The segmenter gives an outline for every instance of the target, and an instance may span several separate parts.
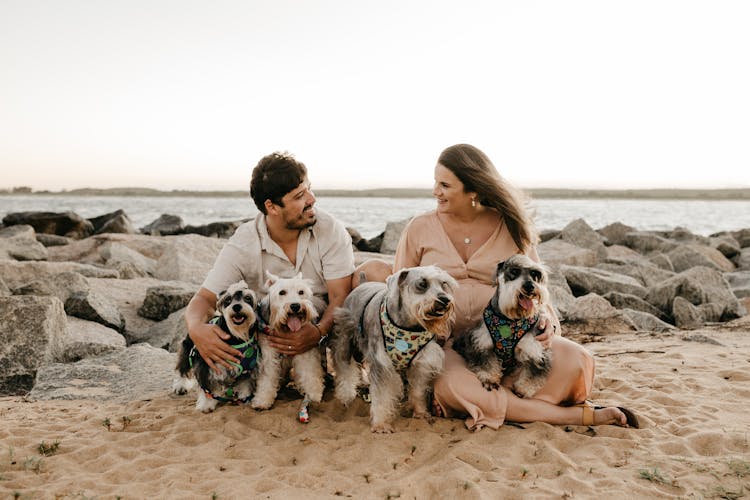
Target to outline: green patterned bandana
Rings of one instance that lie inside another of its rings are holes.
[[[425,330],[413,331],[402,329],[395,325],[390,319],[386,311],[386,300],[384,297],[380,307],[380,319],[386,351],[390,357],[393,364],[397,371],[403,371],[409,367],[411,362],[416,355],[424,346],[435,338],[435,334]]]

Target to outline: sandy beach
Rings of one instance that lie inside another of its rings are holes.
[[[311,411],[311,422],[303,425],[295,419],[299,401],[286,394],[271,411],[260,413],[239,406],[223,406],[207,416],[193,410],[194,394],[182,397],[168,395],[122,404],[81,401],[28,401],[20,397],[0,397],[0,493],[3,498],[333,498],[584,498],[621,497],[740,498],[750,489],[750,315],[732,322],[699,330],[656,334],[632,333],[604,336],[586,345],[596,356],[597,374],[593,398],[599,404],[625,405],[639,414],[643,428],[560,426],[535,423],[469,432],[460,419],[437,419],[433,422],[401,418],[393,435],[376,435],[369,432],[367,404],[360,400],[345,409],[328,394],[322,404]]]

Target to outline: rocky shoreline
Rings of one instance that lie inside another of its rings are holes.
[[[198,227],[185,226],[178,217],[165,215],[137,231],[123,210],[86,220],[73,213],[23,213],[6,215],[0,228],[0,342],[0,396],[28,394],[31,399],[93,399],[105,401],[133,401],[169,390],[177,349],[185,333],[183,318],[185,306],[202,281],[227,238],[242,221],[216,223]],[[617,223],[595,230],[579,218],[560,231],[542,231],[539,254],[552,271],[551,289],[554,303],[562,319],[563,333],[585,343],[610,334],[630,332],[641,334],[695,329],[745,316],[750,305],[750,228],[703,237],[680,228],[664,232],[642,231]],[[382,235],[366,241],[351,229],[357,263],[376,256],[390,262],[405,221],[389,223]]]

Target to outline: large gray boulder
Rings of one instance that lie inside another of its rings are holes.
[[[537,251],[541,260],[546,264],[553,267],[560,265],[583,266],[595,266],[599,260],[598,253],[594,250],[580,247],[560,239],[553,239],[537,245]]]
[[[574,305],[568,312],[563,325],[563,334],[605,335],[637,330],[635,324],[625,315],[616,309],[607,301],[599,295],[592,293],[576,299]]]
[[[676,275],[660,284],[650,287],[646,296],[645,300],[653,305],[669,316],[673,316],[673,303],[676,297],[682,297],[695,306],[712,303],[722,305],[723,309],[720,320],[727,321],[739,317],[746,312],[732,292],[728,283],[721,273],[714,269],[706,267],[694,267]]]
[[[387,223],[386,226],[382,242],[380,248],[380,253],[391,254],[395,254],[403,230],[411,219],[410,218],[394,222],[392,221]]]
[[[0,396],[26,394],[32,387],[39,367],[46,363],[60,360],[63,349],[66,330],[66,318],[62,303],[56,297],[11,296],[0,298],[0,353]]]
[[[157,262],[154,276],[162,280],[170,280],[201,284],[212,267],[217,256],[225,244],[224,240],[195,235],[168,236],[170,243]]]
[[[663,253],[667,252],[677,247],[678,243],[650,232],[642,231],[634,231],[625,235],[623,241],[620,243],[640,253],[645,255],[652,252]]]
[[[750,248],[747,247],[742,249],[741,253],[733,259],[733,263],[734,262],[738,270],[750,270]]]
[[[727,235],[718,236],[710,238],[710,245],[723,254],[726,258],[730,260],[739,255],[741,251],[741,247],[738,241],[731,235],[727,234]]]
[[[607,247],[606,248],[606,254],[604,262],[625,263],[638,262],[642,263],[648,259],[634,250],[622,245],[612,245]]]
[[[724,276],[728,283],[732,292],[738,298],[750,297],[750,271],[739,271],[731,273],[725,273]]]
[[[73,293],[86,293],[90,288],[87,279],[82,275],[76,272],[64,272],[53,276],[48,279],[34,281],[18,288],[14,290],[14,295],[55,296],[64,304]]]
[[[225,239],[231,237],[239,226],[250,219],[245,220],[229,221],[224,221],[214,222],[203,225],[193,226],[195,225],[186,225],[183,230],[183,234],[196,234],[208,237]]]
[[[140,229],[141,233],[156,236],[164,236],[182,234],[184,227],[184,223],[182,218],[176,215],[168,214],[162,214],[160,217]]]
[[[94,234],[111,233],[135,234],[138,232],[134,227],[130,219],[122,209],[117,210],[117,211],[93,218],[88,219],[94,227]]]
[[[69,237],[75,239],[81,239],[91,235],[94,229],[92,224],[87,220],[72,212],[57,213],[49,212],[18,212],[6,215],[3,219],[3,224],[6,226],[25,224],[32,226],[37,233],[43,233],[52,234]]]
[[[647,287],[655,285],[675,275],[674,272],[667,271],[660,268],[646,260],[647,261],[631,261],[624,263],[607,262],[599,264],[596,268],[620,275],[630,276],[639,282],[638,283]]]
[[[607,257],[607,253],[603,242],[603,238],[595,231],[582,219],[577,219],[572,221],[563,228],[560,234],[561,239],[576,246],[593,250],[597,255],[598,259],[603,259]]]
[[[36,240],[36,234],[32,226],[26,225],[17,225],[0,229],[0,259],[12,259],[22,261],[31,261],[46,260],[48,256],[47,248]]]
[[[98,265],[104,265],[111,256],[107,252],[112,244],[124,246],[136,252],[149,259],[157,260],[171,243],[168,238],[147,236],[138,234],[129,234],[107,233],[90,237],[80,241],[75,241],[66,246],[49,248],[49,261],[77,262]]]
[[[634,295],[626,294],[618,292],[609,292],[602,296],[613,306],[618,309],[628,309],[643,312],[654,316],[658,318],[663,316],[663,312],[641,298]]]
[[[725,272],[730,272],[735,270],[734,264],[725,257],[722,253],[715,249],[707,246],[692,244],[684,244],[668,252],[667,255],[670,259],[673,265],[675,272],[680,272],[694,267],[701,266],[713,268]]]
[[[100,356],[83,359],[75,363],[53,363],[45,365],[38,370],[35,385],[29,396],[32,400],[56,400],[87,399],[112,402],[126,402],[143,400],[166,394],[170,389],[176,362],[176,355],[165,350],[152,347],[147,344],[138,344],[125,349],[119,349]]]
[[[67,321],[67,328],[61,360],[63,362],[74,362],[84,358],[93,357],[127,347],[124,337],[119,332],[95,322],[83,320],[69,315]]]
[[[595,293],[601,296],[611,291],[615,291],[642,297],[646,295],[647,289],[637,280],[629,276],[619,274],[596,268],[589,268],[577,266],[568,266],[564,265],[559,267],[559,272],[564,276],[574,295],[579,296],[585,295],[591,293]]]
[[[676,326],[682,329],[696,329],[703,325],[704,321],[704,318],[699,309],[683,297],[677,296],[674,300],[672,306],[672,312]]]
[[[68,314],[85,320],[92,321],[113,329],[119,332],[123,332],[125,328],[125,321],[117,306],[101,295],[90,290],[85,292],[77,292],[72,294],[65,302],[65,310]]]
[[[157,321],[160,321],[166,318],[172,313],[185,307],[198,290],[197,286],[178,285],[173,284],[169,285],[161,285],[149,288],[142,304],[138,311],[140,316]]]
[[[628,233],[635,232],[637,229],[619,222],[615,222],[597,230],[597,233],[601,235],[609,245],[618,245],[625,246],[626,236]]]
[[[625,316],[635,325],[638,331],[662,332],[666,331],[675,330],[674,326],[661,320],[653,315],[643,311],[626,308],[622,309],[622,311]]]
[[[129,339],[132,344],[144,342],[156,347],[165,349],[171,352],[177,352],[186,336],[187,336],[187,329],[184,318],[185,314],[185,307],[170,314],[167,318],[161,321],[153,323],[148,330],[138,336]]]
[[[101,278],[118,278],[119,274],[115,270],[102,268],[90,265],[71,262],[48,262],[40,261],[30,262],[4,261],[0,260],[0,276],[5,282],[8,287],[13,290],[32,282],[40,280],[48,280],[58,274],[66,272],[76,272],[86,277]]]
[[[750,228],[745,228],[740,230],[732,232],[732,236],[736,239],[742,248],[750,247]]]
[[[104,266],[115,269],[119,272],[121,279],[132,279],[132,278],[149,276],[153,274],[156,267],[156,260],[149,258],[125,245],[125,244],[113,241],[107,241],[99,250],[101,255],[105,262]]]

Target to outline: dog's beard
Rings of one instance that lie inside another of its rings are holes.
[[[450,302],[443,311],[436,311],[431,307],[427,307],[422,304],[418,306],[416,316],[421,326],[430,332],[435,334],[440,337],[447,338],[451,333],[454,321],[454,303]]]
[[[311,312],[309,308],[303,307],[299,312],[295,313],[296,312],[282,310],[275,314],[272,314],[271,323],[274,330],[288,331],[293,333],[299,331],[304,325],[313,321],[317,318],[317,315]]]
[[[547,302],[548,293],[545,287],[541,286],[537,286],[532,294],[527,294],[515,287],[506,285],[506,287],[500,289],[497,297],[498,309],[502,314],[511,319],[524,319],[533,317],[538,313],[541,306]]]
[[[251,311],[248,315],[244,310],[237,314],[233,311],[224,311],[223,314],[224,320],[228,328],[232,335],[245,341],[249,340],[251,331],[256,322],[256,317]]]

